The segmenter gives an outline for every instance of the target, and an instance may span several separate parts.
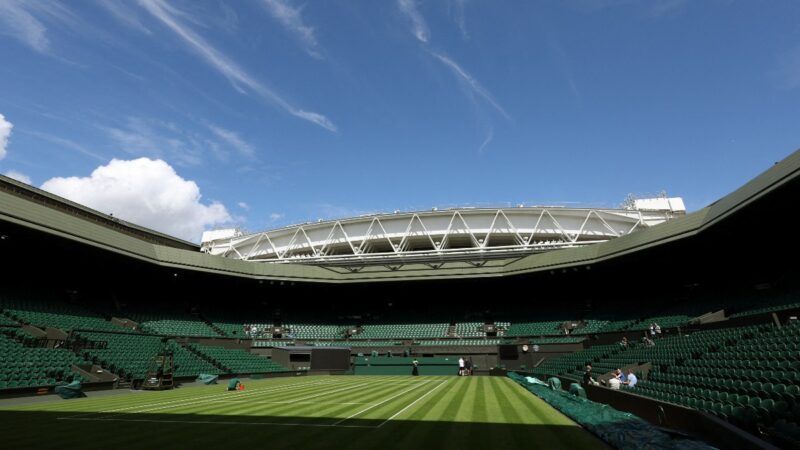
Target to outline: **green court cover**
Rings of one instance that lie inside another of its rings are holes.
[[[213,384],[217,384],[217,381],[219,377],[218,375],[205,374],[201,374],[197,377],[196,381],[202,382],[203,383],[207,385]]]
[[[86,396],[82,391],[82,386],[80,381],[75,380],[68,384],[56,386],[55,389],[55,393],[64,399],[68,399],[84,397]]]

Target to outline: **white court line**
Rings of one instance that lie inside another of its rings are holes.
[[[312,404],[321,405],[325,404],[330,405],[371,405],[371,402],[319,402],[297,401],[288,401],[252,400],[247,401],[247,405],[256,404]],[[241,400],[231,400],[222,399],[218,400],[210,400],[209,403],[245,403]]]
[[[381,427],[385,424],[398,416],[407,410],[415,404],[426,397],[445,384],[450,381],[449,379],[444,381],[422,396],[390,417],[376,427],[377,428]]]
[[[359,415],[385,403],[393,399],[405,394],[418,388],[430,382],[430,380],[426,380],[416,385],[411,388],[401,392],[378,403],[370,406],[353,414],[334,423],[333,425],[337,425],[347,420]]]
[[[139,405],[133,405],[109,410],[84,413],[75,416],[71,416],[73,419],[86,416],[104,414],[146,407],[185,403],[206,399],[214,399],[226,396],[235,395],[241,396],[267,393],[272,392],[290,390],[297,388],[316,385],[335,384],[327,382],[316,381],[312,382],[299,384],[287,384],[279,386],[261,388],[248,391],[244,393],[237,393],[233,394],[227,391],[220,394],[215,394],[198,397],[185,398],[168,401]]]

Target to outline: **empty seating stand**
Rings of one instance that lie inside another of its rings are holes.
[[[269,358],[254,354],[242,349],[231,349],[218,346],[203,345],[194,343],[189,343],[188,347],[208,360],[223,367],[228,373],[235,374],[258,374],[287,371],[288,369],[276,363]]]
[[[11,320],[15,323],[28,324],[42,328],[52,327],[68,331],[75,329],[102,330],[108,331],[125,332],[132,331],[123,327],[116,325],[103,317],[81,306],[42,298],[33,299],[14,297],[2,297],[0,303],[3,320]]]
[[[403,339],[424,338],[433,338],[446,337],[450,323],[396,323],[394,324],[372,324],[364,325],[362,333],[354,337],[360,339],[384,339],[399,338]]]
[[[33,347],[27,345],[21,340],[26,335],[18,328],[12,328],[0,327],[0,390],[7,389],[56,385],[59,381],[72,381],[76,379],[84,381],[80,375],[72,371],[72,365],[83,364],[85,361],[67,349],[55,348]]]
[[[125,379],[143,379],[150,367],[152,360],[162,350],[162,338],[158,336],[130,335],[110,333],[90,332],[79,332],[78,336],[92,345],[83,349],[83,356]],[[220,369],[170,340],[167,348],[173,351],[176,369],[175,376],[182,377],[196,376],[202,373],[217,374],[223,373]]]

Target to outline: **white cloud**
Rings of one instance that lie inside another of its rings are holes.
[[[446,66],[452,70],[454,74],[474,92],[483,98],[492,106],[506,118],[510,119],[509,115],[495,99],[491,93],[487,90],[473,77],[463,69],[463,68],[450,58],[444,55],[431,51],[430,53]]]
[[[426,22],[418,10],[416,6],[415,0],[398,0],[398,5],[400,9],[412,22],[412,32],[417,39],[423,43],[427,43],[429,39],[429,30]]]
[[[245,202],[240,201],[237,204],[238,207],[245,210],[249,210],[250,208],[250,206]]]
[[[303,44],[308,54],[316,58],[322,58],[317,49],[318,43],[314,33],[314,28],[306,25],[303,21],[301,14],[301,8],[293,8],[289,0],[262,0],[263,4],[272,16],[283,25],[286,29],[297,37]]]
[[[4,175],[10,178],[14,179],[23,183],[31,185],[32,181],[30,177],[22,173],[15,170],[10,170],[6,172],[5,171]]]
[[[178,175],[172,167],[164,161],[145,158],[132,160],[113,160],[107,165],[98,167],[87,177],[55,177],[42,184],[42,189],[105,213],[109,213],[121,219],[185,239],[197,242],[204,229],[229,223],[232,219],[224,205],[218,202],[201,203],[200,189],[194,181],[187,180]]]
[[[272,222],[282,219],[285,217],[285,214],[281,213],[271,213],[269,217]]]
[[[213,125],[208,125],[209,129],[220,139],[240,153],[241,155],[252,159],[255,155],[255,150],[251,145],[240,138],[236,132]]]
[[[11,134],[13,126],[14,125],[7,121],[4,115],[0,113],[0,161],[5,157],[7,153],[7,149],[9,138]]]
[[[234,88],[241,93],[246,94],[248,89],[292,115],[313,123],[331,131],[336,131],[337,127],[326,117],[320,113],[306,111],[296,107],[272,90],[267,88],[235,63],[207,42],[190,28],[182,24],[179,19],[180,17],[192,19],[187,13],[178,10],[161,0],[138,0],[142,7],[176,34],[210,65],[227,78]]]

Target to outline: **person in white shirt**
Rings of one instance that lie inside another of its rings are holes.
[[[464,357],[460,357],[458,361],[459,365],[459,376],[463,376],[464,375],[465,361],[463,358]]]
[[[624,383],[626,384],[628,388],[634,388],[638,381],[638,379],[634,373],[632,372],[634,371],[629,370],[628,372],[627,379]]]
[[[608,387],[613,390],[619,390],[621,385],[621,381],[617,378],[613,377],[608,380]]]

